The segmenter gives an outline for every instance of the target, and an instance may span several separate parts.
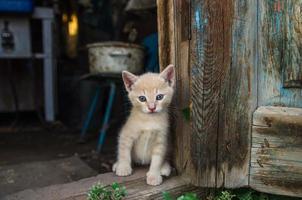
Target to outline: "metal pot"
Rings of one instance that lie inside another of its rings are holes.
[[[142,46],[134,44],[118,42],[104,42],[100,43],[95,43],[87,45],[89,57],[90,71],[92,73],[121,73],[124,69],[133,73],[137,73],[141,72],[143,68],[144,56],[144,49]]]

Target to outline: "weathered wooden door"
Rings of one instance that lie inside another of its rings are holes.
[[[257,49],[256,53],[257,63],[257,103],[258,109],[255,111],[253,119],[250,172],[249,185],[258,190],[272,193],[302,197],[302,109],[295,109],[302,107],[302,0],[259,0],[257,6]]]
[[[302,0],[170,0],[164,1],[158,0],[158,4],[160,43],[160,58],[162,68],[169,63],[175,63],[177,67],[177,104],[179,111],[191,106],[191,121],[187,122],[180,114],[177,120],[175,157],[177,169],[197,185],[207,187],[224,187],[231,188],[249,185],[256,189],[274,193],[279,193],[302,197],[302,130],[300,110],[281,110],[282,115],[272,116],[270,112],[279,112],[281,108],[260,106],[282,106],[302,108]],[[253,122],[254,111],[257,119],[292,119],[283,122],[282,128],[278,127],[280,120],[275,124],[274,120],[264,126],[274,129],[266,129],[259,138],[259,124]],[[277,138],[265,136],[269,135],[283,133],[282,139],[285,143],[267,140]],[[285,155],[294,154],[293,160],[286,156],[281,156],[284,145],[286,146]],[[279,171],[283,171],[283,180],[277,177]],[[273,148],[282,150],[277,152],[266,145],[273,144]],[[271,153],[262,154],[262,145],[266,146],[265,152]],[[261,112],[268,109],[270,114]],[[293,190],[290,185],[296,185]],[[279,154],[273,157],[274,152]]]

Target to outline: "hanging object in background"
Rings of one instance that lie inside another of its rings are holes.
[[[123,32],[127,34],[128,36],[128,40],[129,42],[134,43],[136,40],[138,36],[138,32],[136,28],[135,27],[135,23],[132,21],[130,21],[126,23],[124,27]]]
[[[63,33],[65,37],[66,45],[66,53],[69,58],[75,58],[77,55],[78,39],[79,31],[79,27],[78,16],[76,10],[76,2],[72,0],[69,1],[70,5],[69,10],[64,12],[63,13],[62,15]]]
[[[78,33],[78,19],[76,14],[74,12],[71,16],[69,21],[68,22],[68,32],[69,36],[76,36]]]
[[[142,46],[134,44],[118,42],[104,42],[102,43],[95,43],[87,45],[88,49],[90,69],[90,73],[121,73],[124,69],[133,73],[139,73],[143,71],[144,61],[144,49]]]
[[[68,16],[67,13],[64,13],[62,17],[62,20],[65,27],[64,32],[65,32],[66,40],[66,52],[67,56],[71,58],[75,58],[77,55],[78,36],[78,18],[76,13],[72,13],[72,14]]]
[[[149,9],[156,8],[156,0],[129,0],[129,1],[125,9],[127,11],[129,11],[144,10]]]

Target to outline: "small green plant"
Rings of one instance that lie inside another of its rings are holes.
[[[242,190],[244,191],[238,194],[236,194],[236,197],[240,200],[263,200],[265,199],[261,199],[253,197],[253,191],[249,190],[246,191]]]
[[[237,196],[235,195],[234,195],[229,191],[223,191],[220,193],[221,194],[217,196],[213,199],[216,200],[231,200],[235,197]]]
[[[198,194],[192,193],[186,193],[176,198],[176,200],[198,200],[197,195]],[[174,200],[170,194],[171,193],[165,192],[163,192],[163,199],[166,200]]]
[[[110,186],[112,187],[105,187],[99,183],[97,184],[92,186],[87,195],[87,200],[120,200],[124,198],[127,194],[126,188],[117,183],[114,183]]]
[[[173,200],[172,195],[171,197],[170,193],[166,192],[163,192],[162,196],[163,194],[163,199],[166,200]]]
[[[177,198],[177,200],[198,200],[197,195],[198,194],[192,193],[185,193],[185,194],[180,196],[180,197]]]
[[[253,191],[251,190],[242,190],[236,193],[233,193],[230,191],[225,190],[227,191],[222,191],[218,193],[215,196],[212,192],[211,196],[209,196],[205,199],[212,200],[269,200],[265,194],[260,194],[262,195],[255,196]],[[170,193],[166,192],[163,192],[163,199],[166,200],[199,200],[199,199],[195,193],[186,193],[176,198],[176,199],[171,196]]]

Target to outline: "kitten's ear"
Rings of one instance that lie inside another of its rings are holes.
[[[126,89],[128,92],[131,91],[131,86],[137,81],[138,77],[131,73],[127,71],[123,71],[122,74],[123,81]]]
[[[171,64],[169,65],[160,73],[160,77],[164,78],[167,81],[171,87],[174,87],[175,83],[175,69],[174,65]]]

